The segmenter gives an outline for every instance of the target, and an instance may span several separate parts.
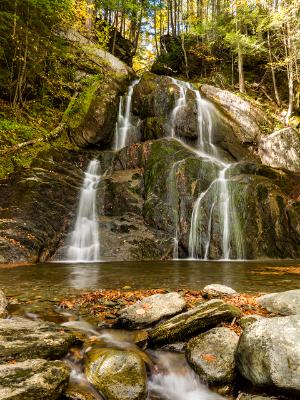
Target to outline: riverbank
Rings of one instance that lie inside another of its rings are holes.
[[[9,399],[8,393],[13,392],[18,398],[35,400],[46,399],[94,400],[102,398],[99,393],[103,393],[108,400],[141,400],[146,398],[164,400],[219,399],[219,395],[229,399],[268,399],[296,399],[299,391],[295,374],[299,350],[296,338],[299,333],[299,290],[288,291],[276,295],[242,294],[222,285],[208,285],[202,290],[181,290],[174,292],[165,289],[133,290],[128,286],[118,290],[98,290],[70,296],[60,301],[52,299],[53,316],[46,322],[39,317],[43,312],[43,303],[37,300],[35,313],[22,311],[11,313],[16,299],[10,298],[8,308],[4,295],[1,295],[2,317],[0,321],[0,378],[4,373],[8,378],[0,382],[1,399]],[[50,386],[44,384],[52,373],[53,378]],[[16,370],[23,371],[21,378],[16,379]],[[266,380],[260,384],[256,377],[262,377]],[[290,364],[284,363],[288,357]],[[33,391],[33,381],[36,386]]]

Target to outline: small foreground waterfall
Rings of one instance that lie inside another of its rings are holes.
[[[231,183],[229,174],[230,167],[235,164],[227,161],[223,155],[224,151],[218,149],[213,142],[214,127],[219,118],[218,113],[213,104],[202,98],[199,91],[194,89],[190,83],[179,81],[172,78],[172,82],[179,87],[179,97],[170,116],[170,136],[177,139],[183,143],[181,139],[176,136],[176,116],[180,108],[187,104],[187,94],[188,90],[194,93],[197,109],[198,139],[195,147],[186,144],[198,157],[202,158],[211,164],[212,168],[218,172],[214,179],[210,184],[207,189],[201,192],[194,204],[190,225],[189,244],[189,257],[193,259],[212,259],[219,258],[225,260],[243,258],[243,249],[239,223],[233,202],[231,198]],[[218,245],[220,249],[221,257],[216,257],[211,250],[211,246],[213,239],[217,234],[220,238]],[[178,218],[177,216],[175,230],[174,241],[175,245],[174,252],[178,258]],[[232,243],[235,250],[232,250]]]
[[[115,137],[114,150],[119,150],[126,146],[127,142],[128,132],[131,126],[130,118],[131,112],[132,95],[133,93],[134,87],[138,84],[139,80],[136,80],[129,86],[127,94],[124,102],[124,98],[123,96],[120,98],[118,115],[115,132]]]
[[[67,249],[67,261],[84,262],[100,261],[100,242],[98,225],[96,207],[96,193],[98,184],[100,180],[99,170],[100,168],[99,160],[92,160],[89,164],[85,175],[83,185],[81,191],[79,204],[74,231],[70,234],[70,243]]]

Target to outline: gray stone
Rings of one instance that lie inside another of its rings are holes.
[[[237,307],[227,304],[221,300],[211,300],[192,309],[185,313],[180,314],[160,324],[150,332],[150,342],[155,345],[160,345],[189,339],[189,338],[205,331],[217,325],[222,322],[231,321],[241,313]]]
[[[122,310],[118,323],[119,325],[131,328],[143,327],[148,326],[162,319],[163,318],[172,316],[182,311],[186,306],[186,301],[180,294],[176,292],[165,294],[157,294],[147,297],[128,307]]]
[[[205,286],[202,292],[204,297],[211,299],[212,298],[224,296],[234,296],[238,294],[235,290],[227,286],[219,284],[212,284]]]
[[[186,348],[186,355],[189,363],[199,376],[205,381],[212,384],[224,384],[232,382],[235,376],[235,363],[234,356],[239,338],[237,334],[228,328],[222,327],[212,329],[207,332],[203,333],[189,341]]]
[[[8,302],[5,295],[3,291],[0,290],[0,317],[4,317],[6,314],[6,308],[8,304]]]
[[[262,131],[266,129],[266,128],[271,130],[271,124],[266,115],[262,110],[250,102],[235,94],[210,85],[203,84],[200,89],[203,94],[210,100],[216,103],[229,117],[229,122],[231,122],[234,132],[241,143],[249,143],[256,142],[262,137]]]
[[[266,387],[270,387],[274,386],[279,389],[294,392],[300,395],[300,315],[293,315],[295,316],[279,317],[259,320],[246,328],[240,338],[236,354],[236,361],[238,369],[243,376],[257,386]]]
[[[262,163],[276,168],[284,168],[292,171],[299,172],[300,170],[300,135],[295,129],[291,128],[284,128],[273,133],[261,139],[258,146],[258,155],[260,156]]]
[[[69,368],[62,361],[48,361],[40,359],[37,359],[11,364],[0,365],[0,396],[1,400],[54,400],[60,398],[61,395],[64,388],[67,384],[69,376]]]
[[[28,320],[23,318],[14,317],[10,319],[4,319],[0,320],[0,361],[15,360],[22,360],[38,358],[43,358],[56,359],[64,356],[67,352],[70,346],[75,340],[75,336],[69,332],[65,331],[62,327],[55,324]]]
[[[87,353],[87,358],[85,362],[85,372],[88,380],[109,400],[143,400],[147,398],[146,379],[146,371],[144,363],[140,356],[136,353],[128,351],[103,348],[94,348]]]
[[[297,290],[292,290],[278,293],[274,293],[265,295],[257,298],[258,305],[259,304],[270,312],[279,314],[286,315],[300,314],[300,289],[295,289]]]

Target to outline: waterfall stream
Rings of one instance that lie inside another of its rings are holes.
[[[67,250],[67,260],[75,262],[90,262],[99,261],[100,257],[100,242],[98,225],[96,207],[96,193],[98,184],[100,180],[99,170],[100,168],[100,164],[98,160],[94,159],[89,164],[84,179],[80,195],[79,205],[76,218],[75,227],[73,231],[70,235],[70,241]]]
[[[227,260],[232,257],[231,246],[231,241],[238,242],[234,245],[237,250],[237,258],[242,258],[242,246],[239,228],[239,224],[236,217],[234,206],[230,200],[229,180],[227,174],[232,164],[223,159],[217,147],[213,142],[214,125],[218,117],[218,113],[213,104],[202,98],[199,91],[194,89],[190,83],[183,82],[172,78],[172,82],[178,86],[179,90],[179,96],[176,102],[170,118],[171,132],[171,137],[175,138],[184,144],[183,140],[177,136],[175,131],[176,121],[176,116],[180,108],[187,104],[186,98],[188,90],[194,92],[197,109],[198,137],[197,143],[195,147],[188,146],[195,154],[202,158],[207,159],[219,170],[218,174],[207,189],[199,194],[198,198],[195,202],[193,208],[190,226],[189,243],[189,257],[196,259],[199,258],[206,260],[210,258],[210,248],[212,240],[213,220],[215,212],[218,209],[221,241],[219,245],[221,249],[222,259]],[[178,254],[178,223],[176,223],[174,242],[176,247],[174,253]],[[212,197],[209,202],[209,204],[205,203],[208,196]],[[205,208],[208,209],[208,221],[206,218]]]
[[[114,150],[118,151],[127,145],[128,133],[132,125],[130,120],[131,112],[132,95],[133,93],[134,87],[138,84],[139,80],[136,80],[129,86],[127,94],[124,100],[124,96],[120,96],[119,109],[115,131]]]

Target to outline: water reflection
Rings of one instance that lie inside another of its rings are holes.
[[[96,268],[86,268],[86,264],[76,264],[70,269],[70,273],[67,286],[70,286],[76,289],[87,289],[91,287],[96,281],[97,283],[101,282],[100,274],[101,272],[101,263],[99,266],[98,264]]]

